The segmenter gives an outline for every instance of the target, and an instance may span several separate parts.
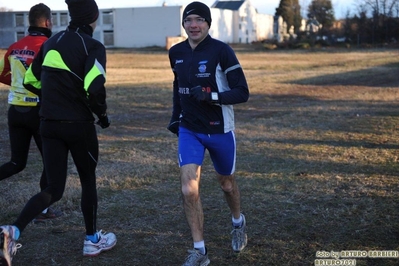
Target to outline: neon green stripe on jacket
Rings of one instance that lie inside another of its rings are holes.
[[[85,77],[84,82],[84,88],[86,91],[87,92],[91,84],[96,77],[100,75],[106,76],[105,71],[102,65],[96,59],[93,66],[90,70]]]
[[[54,68],[70,71],[70,70],[67,65],[63,61],[61,56],[58,52],[54,50],[50,50],[46,55],[45,57],[42,65]],[[28,84],[32,86],[37,89],[41,89],[41,81],[37,80],[37,79],[32,71],[33,70],[30,66],[25,75],[24,82],[26,84]]]
[[[30,65],[30,66],[26,72],[24,78],[23,82],[24,84],[28,84],[32,86],[37,89],[41,89],[41,81],[37,80],[37,79],[32,71],[32,65]]]
[[[67,65],[64,62],[59,52],[55,50],[50,50],[46,55],[43,62],[43,66],[46,66],[58,69],[66,70],[70,72],[72,72],[71,71]]]

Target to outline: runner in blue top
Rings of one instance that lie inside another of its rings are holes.
[[[195,249],[189,250],[190,254],[183,265],[206,265],[210,263],[204,241],[203,232],[203,225],[204,215],[199,193],[201,166],[204,158],[205,150],[208,150],[216,172],[217,178],[224,193],[232,215],[232,249],[238,253],[247,245],[246,224],[245,218],[241,211],[239,190],[234,175],[235,170],[236,150],[234,116],[233,105],[247,101],[249,97],[249,91],[245,76],[236,55],[229,45],[213,38],[208,34],[211,23],[211,13],[209,7],[200,2],[192,2],[184,9],[182,24],[188,36],[188,39],[172,47],[169,52],[169,60],[174,74],[173,91],[173,113],[168,129],[178,135],[178,155],[184,211],[191,231]]]

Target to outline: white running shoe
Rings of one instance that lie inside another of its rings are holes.
[[[93,243],[92,241],[84,239],[83,255],[86,256],[95,256],[99,255],[102,251],[106,251],[112,249],[116,244],[117,240],[115,234],[111,233],[103,233],[102,230],[101,230],[96,233],[98,236],[99,241],[97,243]]]
[[[13,226],[10,225],[0,226],[0,246],[1,250],[0,257],[0,265],[3,266],[11,266],[11,264],[13,257],[16,254],[17,250],[23,245],[16,243],[16,242],[14,238],[15,231]]]
[[[208,258],[208,254],[202,255],[198,250],[194,249],[193,250],[189,250],[187,251],[191,254],[186,258],[185,264],[184,262],[183,266],[207,266],[210,262],[210,260]]]
[[[232,247],[233,251],[238,252],[242,251],[246,246],[247,244],[246,224],[246,222],[245,215],[241,214],[243,218],[243,222],[241,227],[234,227],[233,225],[233,229],[231,233],[232,235]]]

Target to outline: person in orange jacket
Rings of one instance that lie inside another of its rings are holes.
[[[9,109],[8,110],[8,124],[11,152],[11,160],[5,163],[0,166],[0,180],[3,180],[16,174],[22,171],[26,166],[30,147],[30,143],[33,138],[41,154],[42,154],[42,141],[39,132],[40,119],[39,116],[40,103],[39,96],[25,89],[23,85],[23,80],[26,72],[35,57],[38,53],[42,45],[52,34],[52,17],[50,8],[42,2],[31,7],[29,14],[29,22],[28,35],[11,45],[0,61],[0,82],[10,86],[8,98]],[[36,217],[35,222],[43,221],[61,216],[62,212],[48,208]],[[40,189],[43,190],[47,187],[47,179],[44,167],[43,168],[40,181]]]

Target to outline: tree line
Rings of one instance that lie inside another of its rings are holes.
[[[307,25],[316,21],[319,26],[317,33],[314,33],[315,37],[322,37],[326,40],[333,41],[338,39],[360,45],[377,45],[399,41],[399,0],[356,0],[356,7],[354,12],[347,11],[345,18],[340,20],[336,20],[333,6],[331,0],[312,0],[307,7],[305,13],[298,0],[281,0],[274,15],[283,17],[288,29],[292,29],[298,39],[309,38],[310,32],[304,32],[301,27],[303,18],[307,21]],[[303,12],[306,16],[302,17]]]

